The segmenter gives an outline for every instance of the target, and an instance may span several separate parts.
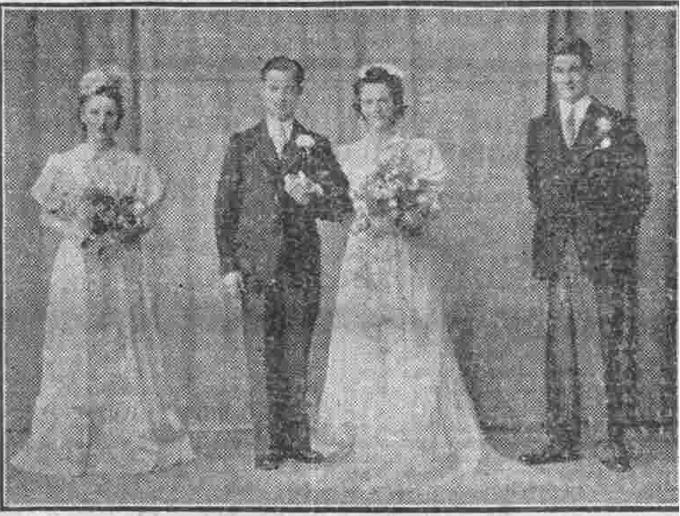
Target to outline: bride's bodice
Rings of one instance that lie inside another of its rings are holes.
[[[355,210],[354,231],[361,225],[361,219],[367,217],[384,228],[390,224],[372,215],[368,215],[367,204],[363,192],[367,183],[380,165],[384,169],[384,164],[397,161],[403,157],[409,161],[415,177],[420,180],[426,181],[434,196],[437,196],[442,185],[446,171],[439,151],[434,141],[418,138],[410,139],[397,134],[385,140],[379,141],[370,135],[350,144],[339,147],[337,155],[342,168],[348,179],[350,187],[350,194]]]

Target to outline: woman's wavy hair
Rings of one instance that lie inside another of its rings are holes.
[[[402,118],[408,106],[404,102],[404,89],[402,80],[399,76],[390,73],[385,69],[379,66],[373,66],[368,69],[353,85],[354,98],[352,104],[353,109],[363,118],[361,110],[361,90],[365,84],[385,84],[390,93],[391,98],[394,106],[394,117],[396,121]]]

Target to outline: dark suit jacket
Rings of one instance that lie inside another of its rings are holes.
[[[635,267],[637,234],[640,220],[650,200],[650,186],[647,174],[646,152],[644,144],[636,131],[634,119],[624,117],[617,111],[593,98],[572,148],[568,148],[563,138],[558,105],[553,107],[546,115],[531,120],[529,124],[526,151],[527,174],[529,197],[537,212],[533,238],[533,255],[534,275],[541,280],[558,273],[568,236],[573,237],[583,271],[596,283],[611,281],[614,275],[631,273]],[[612,128],[605,132],[601,128],[607,121]]]
[[[290,138],[279,160],[272,141],[268,134],[266,123],[263,121],[250,129],[232,135],[224,160],[215,201],[215,229],[222,274],[235,270],[242,271],[247,289],[260,286],[285,271],[294,271],[311,261],[311,269],[318,268],[320,242],[315,219],[336,220],[351,212],[352,207],[348,192],[348,182],[332,152],[330,144],[325,137],[307,130],[295,120]],[[325,196],[316,198],[306,206],[297,205],[284,189],[284,175],[303,170],[310,179],[322,185]],[[315,142],[308,156],[294,143],[299,135],[310,135]]]

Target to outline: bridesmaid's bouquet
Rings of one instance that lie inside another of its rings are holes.
[[[86,216],[87,234],[82,243],[82,247],[96,249],[97,254],[101,257],[108,248],[117,244],[127,244],[135,242],[148,229],[144,215],[147,211],[146,205],[141,201],[130,195],[115,197],[97,189],[93,189],[87,192],[84,197],[87,212]]]
[[[360,191],[356,193],[357,197],[366,203],[366,212],[358,225],[360,230],[365,230],[371,227],[377,219],[386,220],[404,234],[408,236],[415,236],[421,234],[428,219],[437,215],[439,208],[436,193],[429,182],[419,177],[417,167],[404,147],[400,152],[391,154],[388,158],[380,161],[374,172],[370,174]]]

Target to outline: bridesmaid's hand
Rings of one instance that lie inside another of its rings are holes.
[[[54,229],[60,232],[64,238],[66,238],[81,241],[86,237],[88,232],[85,222],[79,219],[75,220],[66,220],[57,214],[44,211],[41,215],[41,221],[44,226]]]

